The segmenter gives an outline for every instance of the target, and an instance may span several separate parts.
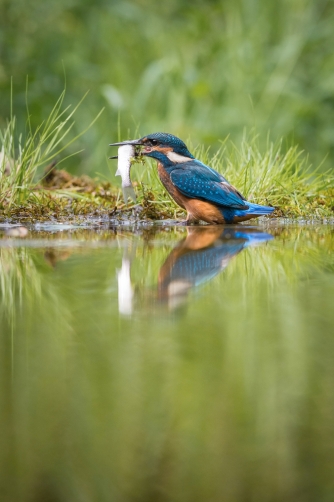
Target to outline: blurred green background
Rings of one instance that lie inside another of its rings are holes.
[[[72,149],[86,148],[75,161],[69,161],[65,168],[75,169],[75,162],[85,173],[107,172],[108,143],[118,138],[118,114],[120,114],[121,138],[161,130],[191,139],[193,144],[202,142],[215,148],[228,134],[237,144],[245,128],[259,133],[264,145],[269,131],[271,139],[286,138],[288,144],[297,143],[310,154],[310,161],[316,166],[327,155],[324,166],[331,167],[334,154],[334,0],[177,0],[158,2],[151,0],[124,1],[108,0],[0,0],[0,126],[10,114],[10,88],[12,76],[14,85],[14,110],[24,132],[26,116],[26,76],[29,76],[29,106],[33,124],[37,125],[46,117],[64,87],[64,68],[66,75],[66,104],[76,104],[88,89],[90,94],[78,112],[74,134],[88,125],[102,107],[107,107],[102,117]]]

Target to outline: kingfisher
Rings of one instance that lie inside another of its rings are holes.
[[[186,225],[197,223],[201,220],[210,224],[234,224],[264,215],[269,215],[274,211],[274,207],[264,206],[246,201],[245,197],[219,173],[194,157],[189,151],[185,143],[180,139],[172,134],[156,132],[135,140],[131,140],[110,144],[112,146],[132,145],[140,147],[140,154],[157,160],[158,175],[164,187],[177,204],[187,212]]]

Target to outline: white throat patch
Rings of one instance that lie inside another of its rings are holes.
[[[168,159],[172,161],[174,163],[182,163],[187,162],[192,160],[194,160],[189,157],[183,156],[176,153],[172,151],[168,151],[167,154]]]

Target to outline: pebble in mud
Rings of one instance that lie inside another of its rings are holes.
[[[14,237],[23,238],[27,237],[27,236],[29,232],[27,228],[23,226],[18,226],[20,227],[16,227],[8,229],[5,234],[8,237]]]

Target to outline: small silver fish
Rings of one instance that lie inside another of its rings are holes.
[[[119,175],[122,179],[122,187],[124,202],[127,203],[129,196],[135,203],[136,197],[131,181],[130,177],[131,163],[132,159],[136,156],[135,146],[131,145],[123,145],[118,148],[118,168],[116,172],[116,176]]]

